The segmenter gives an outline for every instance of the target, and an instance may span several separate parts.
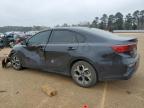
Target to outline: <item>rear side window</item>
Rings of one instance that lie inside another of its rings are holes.
[[[62,30],[55,30],[54,32],[53,30],[52,36],[50,38],[49,42],[52,43],[57,43],[55,44],[59,43],[57,44],[61,43],[62,45],[62,43],[66,44],[71,43],[76,43],[77,42],[76,37],[76,33],[70,31]]]
[[[45,32],[41,32],[37,34],[28,40],[28,45],[36,45],[43,44],[47,44],[48,39],[51,32],[52,31],[43,31]]]

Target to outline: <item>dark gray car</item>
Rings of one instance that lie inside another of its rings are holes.
[[[89,87],[95,85],[97,81],[111,80],[118,79],[129,79],[136,70],[138,66],[139,59],[139,55],[137,53],[137,42],[138,42],[136,38],[126,37],[121,37],[105,31],[97,29],[92,28],[74,27],[70,27],[66,28],[55,28],[40,32],[24,42],[20,45],[16,45],[12,50],[9,56],[12,64],[13,68],[19,70],[23,68],[23,67],[39,69],[46,71],[53,72],[66,75],[71,76],[77,84],[83,87]]]

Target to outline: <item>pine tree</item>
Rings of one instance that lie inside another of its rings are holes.
[[[114,27],[114,23],[115,19],[114,15],[109,15],[108,20],[108,24],[107,28],[109,31],[113,31]]]
[[[95,18],[92,23],[91,26],[91,27],[96,28],[100,27],[99,26],[99,17],[95,17]]]
[[[129,13],[126,15],[124,27],[126,30],[132,30],[133,24],[133,19],[130,13]]]
[[[119,12],[115,14],[115,20],[114,29],[119,30],[123,30],[123,17],[122,13]]]
[[[141,27],[139,28],[144,30],[144,10],[140,11],[140,21]]]
[[[140,19],[139,14],[140,16],[140,12],[141,11],[137,10],[133,13],[133,23],[135,24],[133,24],[135,27],[135,29],[140,29]]]
[[[102,29],[106,30],[107,28],[107,24],[108,18],[106,14],[103,14],[103,15],[100,20],[101,20],[100,25],[99,23],[99,28]]]

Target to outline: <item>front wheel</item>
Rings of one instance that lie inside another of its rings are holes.
[[[14,54],[10,57],[10,61],[12,66],[15,70],[21,70],[22,68],[21,62],[19,58],[16,54]]]
[[[97,81],[97,77],[96,72],[92,65],[87,62],[83,61],[79,61],[75,63],[74,64],[71,69],[71,74],[73,79],[76,83],[82,87],[90,87],[95,85]]]

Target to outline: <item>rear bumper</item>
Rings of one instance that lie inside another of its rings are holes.
[[[130,60],[129,59],[127,63],[125,60],[124,65],[124,66],[120,68],[116,67],[114,67],[108,70],[110,72],[104,72],[108,74],[103,74],[100,79],[101,80],[103,81],[108,80],[127,80],[131,78],[132,76],[137,70],[139,66],[140,59],[140,55],[137,55],[134,59]]]
[[[131,78],[131,77],[137,70],[139,66],[140,58],[138,54],[137,58],[136,58],[134,63],[130,64],[128,64],[127,68],[128,66],[127,71],[126,73],[125,73],[121,79],[125,79],[126,80],[130,78]]]

